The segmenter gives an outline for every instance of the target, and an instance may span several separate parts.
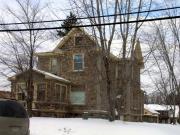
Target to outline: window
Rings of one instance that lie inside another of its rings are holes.
[[[84,55],[82,54],[75,54],[73,58],[74,64],[74,70],[77,71],[82,71],[84,67]]]
[[[67,90],[66,86],[58,84],[56,84],[55,87],[55,101],[60,102],[66,102],[67,93],[66,95],[67,92]]]
[[[44,101],[45,100],[46,90],[46,83],[40,83],[38,84],[37,85],[37,101]]]
[[[76,36],[75,39],[75,46],[82,46],[83,44],[83,37],[81,36]]]
[[[66,86],[61,86],[62,90],[61,91],[61,99],[60,97],[61,100],[59,101],[64,102],[65,102],[66,98]]]
[[[51,65],[52,63],[52,67],[57,65],[57,58],[52,58],[52,62]]]
[[[57,58],[51,58],[50,61],[50,72],[54,73],[52,74],[57,74],[58,70],[58,63]]]
[[[17,86],[17,99],[20,100],[25,100],[26,86],[26,84],[24,83],[18,83]]]
[[[85,92],[83,91],[78,90],[80,91],[75,90],[77,91],[71,91],[70,98],[70,100],[71,104],[84,105],[85,103]]]

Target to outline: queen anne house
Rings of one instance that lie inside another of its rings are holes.
[[[80,117],[84,115],[82,114],[88,113],[98,117],[106,115],[108,110],[108,104],[106,87],[104,78],[103,80],[104,72],[102,63],[101,52],[98,48],[96,43],[91,36],[82,29],[78,28],[73,28],[57,45],[53,51],[49,52],[36,53],[38,60],[37,68],[33,70],[33,104],[32,102],[33,110],[33,114],[36,116],[68,117]],[[143,60],[141,52],[140,44],[138,43],[135,48],[136,61],[134,71],[134,76],[133,91],[131,91],[131,99],[129,99],[131,104],[130,108],[132,117],[133,117],[132,121],[140,121],[143,114],[143,104],[144,106],[143,92],[140,88],[140,69],[143,68]],[[124,92],[121,88],[122,85],[119,80],[124,78],[121,78],[121,73],[127,71],[129,69],[123,69],[121,65],[121,59],[111,54],[111,77],[113,81],[112,89],[115,91],[115,98],[120,97],[119,95]],[[12,92],[17,100],[24,100],[26,95],[26,89],[25,78],[27,78],[27,71],[17,74],[9,78],[11,84]],[[120,100],[117,104],[118,108],[120,108],[121,116],[126,121],[126,107],[127,95],[124,95],[124,101]]]

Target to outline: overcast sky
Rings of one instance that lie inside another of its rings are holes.
[[[46,13],[47,18],[45,18],[46,20],[55,19],[63,19],[69,14],[70,10],[69,0],[41,0],[41,3],[44,4],[48,4],[47,12],[44,12],[45,15]],[[14,8],[17,8],[15,3],[14,1],[16,0],[0,0],[0,15],[5,15],[6,13],[4,9],[5,9],[5,5],[9,5]],[[163,1],[165,0],[153,0],[154,2],[153,8],[164,8],[165,1],[164,3]],[[149,79],[145,74],[143,77],[142,75],[142,80],[145,85],[149,85],[151,83]],[[180,0],[167,0],[166,1],[168,4],[168,1],[174,1],[174,5],[176,6],[180,6]],[[0,76],[0,80],[1,84],[7,83],[7,81],[3,81],[7,79],[5,78],[1,78]],[[148,91],[152,91],[151,88],[149,89],[146,90]],[[147,30],[149,30],[149,27],[144,28]],[[4,89],[0,87],[0,91],[2,89]],[[10,20],[8,17],[7,20]],[[55,13],[56,15],[53,14]],[[110,0],[112,1],[114,0]]]

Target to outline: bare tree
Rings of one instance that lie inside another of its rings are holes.
[[[152,52],[152,56],[156,64],[157,68],[152,70],[156,70],[157,71],[159,75],[159,79],[155,79],[155,77],[152,77],[151,77],[158,91],[162,93],[164,101],[165,104],[169,104],[172,105],[174,111],[173,118],[175,119],[175,106],[176,104],[180,104],[176,102],[176,98],[179,94],[180,93],[179,88],[178,73],[179,75],[178,65],[179,67],[179,52],[178,48],[179,44],[179,30],[177,25],[180,25],[176,22],[179,20],[174,19],[176,20],[165,21],[167,22],[163,21],[153,23],[154,31],[154,32],[149,34],[148,36],[149,40],[148,40],[151,52]],[[152,76],[152,72],[149,71],[149,74]],[[172,122],[175,124],[175,120]],[[156,33],[155,35],[153,34]]]
[[[136,42],[138,42],[138,31],[142,24],[137,21],[141,18],[145,19],[149,15],[142,16],[138,12],[135,16],[129,13],[135,10],[139,12],[143,9],[144,5],[143,0],[136,1],[126,0],[117,0],[113,1],[107,0],[71,0],[70,3],[76,13],[80,16],[85,16],[90,18],[84,21],[82,20],[83,23],[89,23],[92,25],[96,25],[98,26],[93,26],[89,30],[97,43],[100,47],[101,52],[105,70],[106,76],[105,78],[107,87],[107,93],[109,104],[109,119],[112,120],[114,119],[115,100],[115,92],[112,88],[112,83],[113,81],[110,76],[110,61],[111,53],[112,41],[118,33],[122,40],[122,50],[120,56],[122,56],[123,65],[124,69],[130,69],[130,71],[123,73],[122,78],[126,78],[122,80],[124,85],[124,95],[127,95],[126,99],[127,107],[126,113],[128,118],[126,120],[133,120],[130,118],[131,112],[131,103],[130,99],[133,97],[128,97],[131,95],[133,78],[134,70],[133,66],[135,62],[134,51]],[[137,22],[138,23],[133,24],[125,23],[127,24],[114,25],[116,24],[110,25],[102,25],[107,23],[126,22],[130,21],[133,17]],[[151,0],[149,0],[149,5],[145,8],[150,10],[151,4]],[[128,56],[131,58],[129,64],[127,61]],[[128,14],[126,15],[116,15],[118,14]],[[112,14],[115,16],[108,16]],[[129,53],[127,51],[129,47]]]
[[[32,111],[33,89],[33,68],[35,64],[34,54],[39,45],[45,41],[44,35],[45,35],[43,31],[36,31],[30,30],[25,32],[21,31],[15,32],[10,32],[4,33],[4,38],[1,43],[3,49],[4,47],[6,51],[1,52],[0,62],[11,72],[18,73],[20,73],[24,71],[28,71],[28,76],[26,80],[25,78],[26,84],[27,93],[26,99],[28,112],[30,117],[32,115]],[[15,0],[16,8],[15,10],[12,6],[7,6],[6,8],[8,15],[12,18],[13,22],[24,23],[20,25],[5,26],[7,25],[1,27],[5,30],[12,29],[23,29],[21,28],[32,29],[38,27],[43,24],[35,24],[30,22],[41,21],[43,18],[42,13],[41,13],[45,7],[41,5],[40,0]],[[4,18],[3,22],[7,21]]]
[[[126,108],[127,120],[131,120],[131,112],[133,97],[131,93],[133,92],[133,83],[135,78],[134,77],[134,68],[137,59],[136,59],[134,51],[135,49],[135,45],[136,43],[139,44],[139,37],[138,32],[143,24],[144,23],[139,23],[138,20],[142,19],[143,18],[145,20],[149,14],[148,13],[145,15],[141,15],[140,13],[143,9],[143,7],[148,10],[150,10],[152,2],[152,0],[146,1],[146,4],[149,6],[145,6],[145,1],[141,0],[137,1],[125,0],[120,0],[118,4],[119,13],[122,14],[128,13],[126,14],[128,15],[123,15],[119,16],[120,20],[120,22],[127,22],[131,20],[133,18],[137,22],[135,24],[123,23],[119,25],[118,33],[119,33],[122,40],[122,51],[120,55],[122,56],[123,64],[123,69],[129,69],[129,72],[122,72],[122,78],[123,78],[121,83],[124,84],[122,89],[126,90],[122,93],[125,95],[126,99],[125,99],[127,104]],[[134,15],[130,14],[133,10],[134,12],[134,8],[135,8],[137,12],[138,13]],[[130,59],[129,63],[125,61],[130,57]],[[142,58],[140,61],[143,62]]]
[[[107,97],[109,106],[109,120],[112,121],[113,121],[115,116],[114,111],[114,102],[113,96],[114,94],[112,90],[112,81],[110,77],[110,54],[111,44],[114,37],[115,29],[115,24],[111,26],[106,26],[100,25],[108,22],[112,22],[116,23],[117,19],[117,16],[116,16],[112,18],[99,17],[97,18],[91,18],[87,21],[91,24],[99,24],[99,26],[92,27],[91,32],[92,30],[92,35],[94,36],[95,40],[97,43],[97,45],[101,51],[105,74],[103,78],[105,78],[106,82],[107,93]],[[77,11],[76,9],[77,14],[83,14],[87,16],[87,17],[96,16],[103,16],[109,12],[110,12],[110,9],[108,9],[108,1],[98,0],[95,1],[91,0],[80,0],[76,1],[74,0],[70,2],[76,6]],[[116,14],[117,14],[118,0],[116,0],[110,4],[114,7],[113,8],[111,11],[111,13]]]

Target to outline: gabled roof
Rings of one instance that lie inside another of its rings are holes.
[[[53,79],[68,83],[72,83],[70,81],[66,79],[61,77],[48,72],[37,69],[33,69],[33,71],[40,74],[45,75],[45,78],[48,79]],[[24,71],[24,72],[17,74],[7,79],[9,80],[12,81],[10,80],[15,80],[16,78],[16,76],[18,76],[28,71]]]
[[[99,41],[95,41],[95,39],[90,35],[82,28],[72,28],[67,35],[60,39],[59,38],[56,42],[52,43],[57,46],[51,51],[44,52],[40,52],[35,54],[37,56],[57,56],[63,54],[63,50],[60,49],[65,45],[65,44],[68,39],[74,34],[78,31],[80,31],[85,35],[92,41],[93,41],[93,42],[98,44]],[[141,65],[141,68],[144,68],[144,64],[143,59],[141,48],[139,40],[137,40],[137,43],[136,43],[134,51],[136,59],[138,60],[140,65]],[[110,58],[111,58],[115,60],[120,60],[122,59],[111,52],[110,53]],[[97,51],[101,51],[101,49],[99,48],[97,48]],[[112,46],[113,49],[114,46],[113,41],[112,43],[113,48]],[[115,48],[116,52],[118,49],[119,48]],[[121,42],[118,42],[118,44],[121,44]],[[114,40],[117,41],[121,41],[119,40]],[[130,59],[128,58],[127,58],[125,59]],[[116,42],[115,44],[117,44]]]
[[[83,34],[84,32],[84,35],[88,36],[90,40],[92,40],[94,43],[95,41],[88,33],[83,30],[85,29],[79,28],[72,28],[70,32],[65,36],[63,38],[57,45],[53,51],[53,52],[57,50],[58,48],[62,48],[65,42],[69,39],[72,34],[73,34],[78,30],[82,32]]]

